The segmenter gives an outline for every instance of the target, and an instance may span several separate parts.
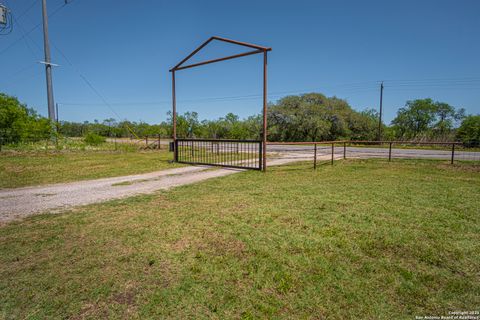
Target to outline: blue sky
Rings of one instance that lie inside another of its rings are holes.
[[[367,1],[163,1],[159,0],[129,1],[70,0],[70,4],[63,6],[64,0],[48,0],[52,61],[60,65],[53,73],[55,98],[59,105],[61,120],[81,121],[108,118],[140,120],[152,123],[165,120],[167,111],[171,109],[171,82],[169,69],[210,36],[215,35],[272,47],[269,57],[269,100],[273,102],[287,93],[319,92],[345,99],[356,109],[379,108],[379,81],[385,80],[384,103],[385,119],[388,123],[407,100],[427,97],[466,109],[468,113],[480,113],[480,0]],[[255,55],[239,59],[181,71],[177,74],[178,112],[196,110],[201,118],[217,118],[231,111],[245,118],[261,111],[262,56]],[[44,59],[41,27],[27,33],[41,22],[41,0],[0,0],[10,8],[17,21],[13,32],[7,36],[0,36],[0,91],[16,96],[43,115],[47,115],[44,68],[37,62]],[[208,47],[195,61],[245,51],[234,46],[216,43]],[[109,103],[110,107],[86,84],[84,78]]]

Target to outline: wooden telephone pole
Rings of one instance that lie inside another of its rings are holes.
[[[378,140],[381,141],[382,137],[382,120],[383,102],[383,90],[384,88],[383,81],[381,82],[380,91],[380,100],[379,117],[378,136]]]

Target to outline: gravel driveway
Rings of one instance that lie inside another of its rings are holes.
[[[6,189],[0,189],[0,224],[31,215],[46,212],[54,213],[62,211],[69,207],[84,205],[133,196],[135,195],[152,193],[158,190],[166,190],[178,186],[190,184],[212,178],[225,176],[243,171],[238,169],[229,169],[223,168],[219,169],[203,166],[190,166],[142,174],[65,183],[22,188]],[[302,159],[297,158],[293,159],[280,159],[269,161],[269,166],[283,164]]]

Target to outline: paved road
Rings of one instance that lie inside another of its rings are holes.
[[[443,159],[447,160],[451,159],[452,152],[444,150],[424,149],[406,149],[392,148],[392,158],[410,158],[427,159]],[[268,145],[267,150],[271,153],[277,153],[277,157],[313,157],[315,147],[306,145]],[[389,149],[387,148],[363,147],[346,147],[346,158],[388,158]],[[463,160],[480,161],[480,152],[458,151],[455,151],[455,160]],[[331,145],[318,145],[318,155],[331,155]],[[342,145],[336,145],[334,149],[335,158],[343,157],[344,151]]]

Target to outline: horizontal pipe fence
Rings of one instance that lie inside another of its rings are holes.
[[[480,148],[466,148],[461,142],[426,142],[404,141],[349,141],[294,142],[269,142],[267,149],[274,159],[274,157],[312,161],[314,170],[321,164],[333,164],[334,160],[354,158],[377,158],[386,159],[391,162],[394,159],[429,159],[444,160],[448,161],[452,164],[456,161],[471,161],[476,162],[480,161]]]

